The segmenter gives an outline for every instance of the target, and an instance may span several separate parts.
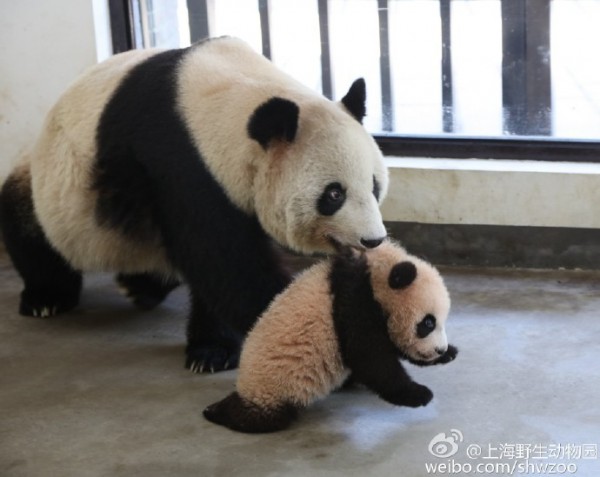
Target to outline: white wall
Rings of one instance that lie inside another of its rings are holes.
[[[11,168],[23,152],[30,146],[37,136],[46,113],[72,80],[85,69],[96,62],[98,54],[107,52],[106,44],[96,43],[94,13],[100,14],[105,12],[105,1],[79,0],[0,0],[0,181],[4,180]],[[108,38],[104,30],[104,42]],[[104,28],[108,25],[104,17]]]

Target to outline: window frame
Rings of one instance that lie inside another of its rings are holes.
[[[600,163],[600,140],[558,138],[547,136],[520,136],[516,135],[487,137],[479,136],[462,136],[453,134],[450,23],[449,13],[451,0],[439,0],[442,32],[442,97],[443,133],[439,135],[410,135],[385,132],[391,129],[391,123],[393,111],[384,112],[390,109],[391,85],[389,57],[387,4],[389,0],[378,0],[381,54],[380,59],[383,123],[383,132],[372,134],[384,154],[390,156],[465,159],[490,159]],[[135,22],[131,0],[109,0],[109,7],[114,54],[132,49],[135,45]],[[511,21],[503,22],[503,36],[510,30],[520,29],[520,36],[516,38],[516,53],[524,58],[527,54],[523,47],[528,39],[523,22],[517,19],[534,15],[548,15],[550,0],[523,0],[517,10],[511,0],[501,0],[503,11],[510,11],[514,17]],[[319,12],[319,25],[322,49],[321,62],[323,95],[331,99],[332,95],[331,56],[329,51],[328,0],[317,0]],[[215,0],[187,0],[190,20],[191,43],[208,36],[211,12],[210,3]],[[271,47],[268,0],[257,0],[260,17],[263,55],[270,59]],[[523,69],[520,73],[520,83],[526,88],[527,82],[539,80],[539,71],[534,74]],[[515,100],[514,95],[504,95],[503,102],[505,107]],[[533,31],[531,35],[543,38],[543,32]],[[503,68],[503,75],[515,75]],[[540,88],[549,94],[548,84]],[[542,81],[545,73],[541,71]],[[524,90],[516,92],[523,95]]]

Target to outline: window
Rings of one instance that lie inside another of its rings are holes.
[[[483,157],[600,161],[600,57],[596,51],[600,41],[600,1],[591,0],[305,0],[299,2],[288,0],[116,0],[133,27],[129,47],[179,47],[205,37],[227,34],[241,37],[297,79],[329,97],[340,98],[357,76],[365,77],[368,88],[366,127],[375,135],[385,153],[437,157]]]

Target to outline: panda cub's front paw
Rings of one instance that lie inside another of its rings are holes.
[[[454,346],[452,345],[448,345],[448,348],[446,352],[435,361],[435,364],[445,364],[450,362],[454,360],[456,357],[458,353],[458,349]]]
[[[414,382],[404,389],[402,395],[397,404],[406,406],[411,407],[418,407],[427,405],[433,398],[433,393],[428,387]]]

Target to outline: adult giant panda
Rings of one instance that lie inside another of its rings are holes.
[[[286,290],[276,297],[248,335],[243,347],[235,393],[203,410],[208,420],[241,432],[271,432],[283,429],[289,425],[299,410],[319,398],[324,397],[350,377],[354,381],[365,385],[385,400],[396,405],[416,407],[427,405],[434,396],[429,388],[413,381],[400,362],[399,357],[421,366],[449,363],[457,357],[458,349],[448,344],[445,328],[450,306],[450,299],[442,278],[435,268],[391,242],[387,242],[379,247],[359,255],[346,253],[313,266],[297,278]]]
[[[219,38],[176,50],[139,50],[120,54],[90,69],[68,89],[52,109],[31,155],[15,168],[2,188],[0,220],[7,251],[24,282],[20,305],[21,314],[46,316],[69,310],[78,304],[83,270],[117,271],[119,282],[139,306],[150,307],[160,302],[180,279],[190,285],[191,297],[186,366],[195,371],[216,371],[237,365],[240,340],[271,300],[291,279],[279,262],[271,239],[290,249],[305,253],[330,251],[334,243],[367,248],[379,246],[386,233],[378,206],[387,191],[388,179],[379,149],[361,124],[365,111],[365,83],[358,79],[339,103],[327,100],[283,73],[237,38]]]

